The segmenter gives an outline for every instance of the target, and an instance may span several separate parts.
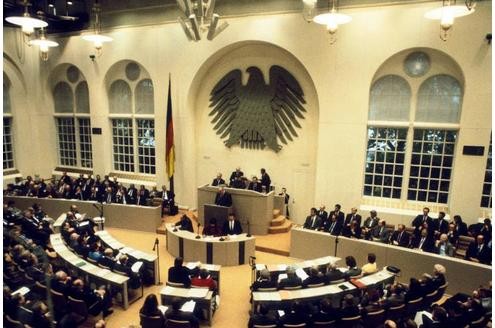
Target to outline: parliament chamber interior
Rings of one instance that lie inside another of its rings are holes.
[[[492,1],[484,0],[126,0],[5,0],[3,8],[3,327],[92,327],[133,328],[258,327],[492,327],[492,302]]]

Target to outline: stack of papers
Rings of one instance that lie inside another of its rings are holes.
[[[185,265],[188,269],[192,270],[199,266],[200,266],[200,262],[198,261],[194,262],[189,262],[185,264],[187,265]]]
[[[183,304],[183,305],[180,310],[184,312],[191,312],[191,314],[194,310],[196,303],[194,300],[190,300]]]
[[[22,287],[18,289],[11,294],[12,296],[16,294],[19,294],[23,296],[27,294],[30,290],[29,288],[24,286],[25,287]]]
[[[297,276],[303,280],[303,281],[307,278],[309,277],[307,273],[301,268],[298,268],[295,272]]]
[[[131,270],[135,273],[139,273],[140,270],[143,264],[143,262],[139,261],[136,262],[132,265]]]
[[[260,271],[266,268],[266,265],[262,264],[256,264],[256,270],[259,271]]]

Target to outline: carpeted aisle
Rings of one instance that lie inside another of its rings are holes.
[[[221,267],[221,305],[214,315],[212,325],[219,328],[247,327],[248,317],[248,312],[250,309],[249,297],[250,297],[249,289],[251,277],[251,273],[249,265],[244,265],[235,267]],[[160,242],[160,278],[162,282],[166,282],[168,269],[173,263],[173,257],[165,250],[165,235],[159,235],[152,233],[139,232],[113,228],[105,229],[115,238],[121,242],[131,247],[147,252],[152,252],[153,244],[156,237],[158,237]],[[139,325],[139,311],[144,300],[144,297],[131,305],[127,311],[117,306],[113,306],[115,311],[107,320],[107,327],[116,328],[129,327],[133,325]],[[272,264],[297,262],[298,260],[282,256],[261,252],[256,252],[257,263]],[[152,286],[144,289],[145,296],[151,293],[155,293],[159,298],[159,293],[163,286]],[[284,245],[288,244],[289,234],[282,234],[277,237]],[[274,243],[277,238],[270,236],[270,242]]]

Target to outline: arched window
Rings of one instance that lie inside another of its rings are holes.
[[[10,93],[11,85],[10,81],[4,73],[3,88],[3,171],[14,169],[14,153],[13,144],[12,123],[13,117],[12,119],[11,102]]]
[[[111,80],[108,90],[109,95],[109,110],[112,130],[113,156],[114,169],[118,171],[146,174],[156,174],[154,123],[154,95],[153,84],[145,69],[135,62],[119,62],[111,70],[108,74],[117,77]]]
[[[490,137],[490,142],[489,147],[486,167],[484,181],[483,185],[481,202],[480,206],[484,208],[492,208],[492,140]]]
[[[409,85],[405,79],[396,75],[386,75],[375,82],[372,87],[370,93],[370,99],[369,120],[384,121],[408,121],[409,117],[411,102],[411,90]]]
[[[73,167],[92,168],[93,164],[92,159],[92,147],[89,96],[88,85],[79,69],[73,65],[69,65],[58,70],[54,77],[56,82],[53,88],[54,111],[57,129],[59,164],[65,167]]]
[[[462,104],[462,86],[457,79],[441,72],[451,63],[450,71],[455,70],[456,66],[450,59],[444,58],[441,63],[436,59],[432,61],[425,51],[406,51],[393,56],[380,67],[370,89],[370,99],[368,119],[368,139],[364,180],[363,195],[367,196],[447,204],[459,121]],[[447,57],[442,54],[435,54],[434,58]],[[438,128],[438,123],[442,123],[444,128]],[[435,75],[428,75],[431,68]],[[406,158],[410,158],[410,162],[406,163]]]

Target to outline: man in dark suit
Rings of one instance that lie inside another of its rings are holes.
[[[211,185],[214,186],[216,186],[225,185],[225,181],[226,180],[222,179],[222,174],[220,173],[218,173],[216,178],[214,179],[213,180]]]
[[[199,327],[199,323],[198,319],[194,316],[194,314],[189,312],[185,312],[180,310],[182,305],[181,301],[177,298],[173,298],[175,299],[172,299],[172,307],[166,311],[165,316],[166,319],[168,320],[185,321],[189,322],[191,328],[197,328]]]
[[[332,235],[337,236],[341,234],[343,228],[344,220],[344,213],[340,212],[340,205],[335,206],[336,210],[338,208],[338,212],[334,211],[330,212],[329,218],[323,228],[323,230],[328,232]]]
[[[194,232],[194,231],[191,219],[185,214],[181,217],[181,219],[174,225],[179,227],[179,230],[184,230],[192,232]]]
[[[166,186],[162,184],[162,191],[158,193],[158,195],[162,200],[162,216],[165,212],[165,209],[167,209],[169,214],[171,215],[175,215],[177,213],[174,213],[173,209],[175,205],[175,201],[174,199],[175,195],[172,191],[168,191]]]
[[[271,280],[270,272],[265,268],[266,269],[261,270],[260,275],[260,277],[253,283],[251,287],[252,291],[256,291],[260,288],[276,288],[277,286],[275,282]]]
[[[344,226],[342,234],[345,235],[349,235],[349,232],[351,225],[352,222],[356,222],[359,228],[361,224],[361,215],[357,214],[357,208],[353,207],[351,210],[351,213],[347,214],[344,221]]]
[[[252,190],[257,192],[261,192],[262,190],[262,185],[258,180],[256,176],[255,176],[251,179],[253,180],[249,183],[248,190]]]
[[[442,234],[447,233],[449,229],[448,230],[449,223],[445,218],[445,212],[441,211],[440,210],[438,217],[438,218],[433,220],[433,224],[434,234],[435,238],[437,238]]]
[[[463,221],[460,215],[456,215],[452,218],[454,219],[455,229],[457,236],[467,236],[468,234],[467,224],[464,222]]]
[[[106,191],[103,197],[102,198],[103,202],[105,202],[108,204],[114,203],[115,201],[115,195],[113,192],[112,186],[111,188],[110,186],[106,188]]]
[[[388,243],[390,236],[390,232],[386,227],[386,221],[384,220],[380,220],[378,225],[374,228],[373,229],[371,235],[371,240],[378,241],[384,243]]]
[[[57,292],[64,294],[66,296],[68,295],[70,287],[71,279],[65,272],[60,270],[56,272],[54,276],[51,280],[51,288]]]
[[[279,290],[280,289],[284,289],[286,287],[291,287],[302,286],[302,279],[296,275],[295,270],[295,268],[291,266],[288,266],[286,270],[287,278],[285,278],[281,279],[278,285]]]
[[[277,322],[276,318],[272,315],[269,314],[269,310],[268,307],[263,304],[260,304],[257,315],[255,312],[250,318],[248,324],[248,328],[252,328],[255,326],[270,326],[274,325],[277,326]]]
[[[415,229],[414,234],[417,238],[420,234],[421,230],[424,227],[425,223],[430,230],[433,224],[433,219],[428,215],[430,211],[428,207],[424,207],[423,210],[423,214],[421,215],[417,215],[415,219],[412,221],[412,225]]]
[[[97,187],[93,186],[90,191],[90,192],[88,196],[88,200],[93,201],[101,202],[102,201],[101,197],[101,193],[99,193]]]
[[[325,276],[327,281],[327,283],[331,283],[334,281],[340,280],[345,278],[345,276],[343,272],[338,269],[336,264],[334,263],[330,263],[327,268],[327,271]]]
[[[309,275],[303,282],[303,286],[304,288],[311,287],[311,285],[316,285],[323,284],[325,281],[325,277],[318,271],[317,267],[311,267],[309,271]]]
[[[83,280],[77,278],[70,289],[69,294],[72,298],[83,301],[87,304],[88,311],[91,315],[96,316],[101,312],[103,312],[103,316],[105,317],[114,312],[110,309],[112,305],[112,300],[108,292],[105,288],[100,288],[96,290],[91,289],[84,284]]]
[[[144,187],[146,186],[142,185],[141,185],[137,195],[136,205],[146,206],[147,205],[147,201],[149,197],[149,190]]]
[[[229,214],[228,220],[224,222],[224,223],[222,231],[224,235],[237,235],[242,234],[242,227],[240,221],[235,218],[234,214],[230,213],[232,214]]]
[[[136,204],[137,200],[137,198],[138,190],[136,189],[134,184],[130,184],[130,186],[128,190],[127,191],[128,199],[128,203],[131,204]]]
[[[310,213],[310,217],[309,215],[306,219],[303,227],[307,229],[316,230],[317,230],[320,228],[322,219],[317,215],[316,210],[316,208],[311,208]]]
[[[470,244],[466,253],[466,259],[468,260],[485,264],[491,264],[491,250],[485,242],[483,235],[481,234],[477,236],[475,241]]]
[[[405,231],[405,227],[403,224],[399,224],[397,229],[392,235],[390,241],[391,244],[403,247],[407,247],[409,246],[410,238],[409,234]]]
[[[179,257],[177,257],[174,261],[174,266],[170,267],[168,271],[168,281],[171,282],[178,283],[182,283],[187,288],[189,288],[191,284],[190,273],[189,269],[187,267],[183,266],[183,258]]]
[[[321,218],[322,222],[326,221],[328,217],[328,212],[324,210],[326,209],[325,205],[321,205],[319,211],[318,209],[317,215]]]
[[[223,187],[220,187],[218,192],[215,198],[215,205],[229,207],[233,206],[232,205],[232,199],[231,195],[227,192],[225,190]]]
[[[106,248],[104,251],[104,255],[98,260],[98,264],[107,267],[111,270],[114,268],[115,263],[115,259],[113,255],[113,250],[110,248]]]
[[[234,180],[236,180],[236,178],[240,178],[244,176],[244,174],[241,170],[240,167],[237,167],[235,171],[232,172],[230,177],[229,179],[230,185],[231,187],[234,183]]]
[[[279,196],[284,196],[285,199],[284,202],[286,210],[286,217],[288,218],[290,217],[289,212],[289,204],[290,196],[291,195],[287,194],[286,189],[284,186],[281,193],[279,193]]]
[[[427,228],[423,228],[421,231],[421,234],[418,238],[417,236],[413,237],[412,243],[411,244],[412,248],[416,248],[426,252],[431,252],[431,253],[435,252],[435,241],[431,233],[430,234]]]
[[[264,168],[261,168],[260,173],[261,171],[261,185],[265,187],[266,192],[269,192],[270,190],[271,181],[270,177]]]
[[[370,215],[364,222],[362,229],[364,235],[366,240],[371,240],[371,234],[373,230],[378,224],[380,219],[377,216],[377,212],[374,210],[370,210]]]

